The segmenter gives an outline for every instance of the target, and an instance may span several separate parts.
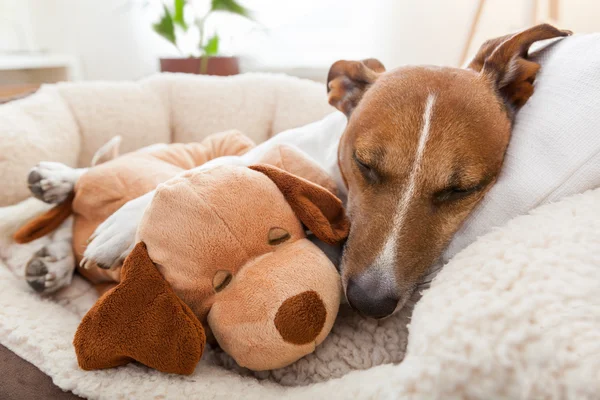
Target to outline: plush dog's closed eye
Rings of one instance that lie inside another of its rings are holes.
[[[213,278],[213,288],[216,292],[220,292],[228,286],[232,279],[232,274],[230,271],[222,270],[218,270],[215,274]]]
[[[268,241],[269,245],[275,246],[280,244],[283,243],[291,238],[291,236],[288,231],[282,228],[276,227],[269,229],[268,237]]]

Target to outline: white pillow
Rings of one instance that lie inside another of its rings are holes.
[[[540,205],[558,200],[569,195],[583,192],[600,186],[600,34],[577,35],[555,42],[534,56],[542,66],[536,80],[534,94],[517,115],[510,143],[499,180],[455,236],[442,258],[444,264],[462,249],[493,228],[504,225],[507,221]]]

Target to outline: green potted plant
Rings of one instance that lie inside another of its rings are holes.
[[[237,57],[229,57],[219,56],[219,50],[220,38],[217,32],[209,36],[206,32],[206,21],[213,13],[224,12],[234,14],[247,19],[252,19],[250,11],[235,0],[211,0],[208,10],[202,15],[196,14],[188,5],[188,0],[168,0],[163,3],[162,13],[158,21],[153,26],[154,31],[177,48],[183,57],[171,58],[160,58],[161,72],[178,72],[226,76],[239,73],[239,65]],[[181,47],[178,31],[184,34],[188,32],[194,25],[198,33],[197,45],[193,52],[187,52]]]

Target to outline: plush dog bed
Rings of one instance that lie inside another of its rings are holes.
[[[600,391],[600,189],[565,197],[600,185],[600,114],[600,36],[575,36],[560,43],[546,54],[535,95],[520,113],[501,179],[450,248],[454,253],[493,226],[504,225],[484,235],[449,261],[415,307],[407,334],[408,312],[378,322],[362,319],[344,307],[329,338],[314,353],[284,369],[255,375],[238,369],[226,355],[212,350],[190,377],[167,375],[135,365],[103,371],[86,372],[78,369],[71,341],[81,317],[95,300],[95,293],[81,278],[53,300],[42,300],[18,277],[24,261],[17,256],[22,249],[5,242],[12,225],[2,220],[4,242],[0,247],[6,266],[0,268],[0,343],[47,374],[58,387],[87,398],[282,398],[360,398],[595,399]],[[332,111],[326,104],[323,86],[281,76],[252,75],[224,78],[161,75],[136,83],[102,83],[47,86],[31,97],[0,107],[0,141],[5,162],[0,164],[0,179],[5,185],[0,201],[4,205],[14,204],[28,196],[24,180],[28,169],[40,160],[58,160],[73,165],[87,165],[94,151],[116,133],[123,136],[126,150],[161,141],[192,141],[221,130],[238,127],[259,142],[286,128],[310,122]],[[11,222],[24,217],[22,205],[0,211]],[[525,191],[536,193],[532,202],[519,201],[514,180]],[[512,211],[524,212],[553,201],[506,223]],[[547,143],[538,143],[545,135],[553,139]],[[552,184],[537,185],[542,177]],[[532,154],[543,154],[542,159],[532,159]],[[44,240],[26,246],[41,246]]]

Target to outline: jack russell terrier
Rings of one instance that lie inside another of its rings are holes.
[[[404,67],[387,72],[379,61],[372,59],[361,61],[339,61],[333,64],[328,75],[329,102],[339,110],[320,121],[281,133],[241,156],[217,158],[197,168],[204,169],[224,164],[252,165],[274,146],[280,144],[292,145],[312,158],[335,180],[351,221],[350,233],[342,254],[340,268],[345,294],[350,305],[365,316],[383,318],[401,309],[442,254],[453,236],[466,218],[494,184],[501,170],[516,111],[527,102],[534,90],[533,83],[540,65],[528,58],[528,50],[533,43],[545,39],[567,36],[569,32],[544,24],[520,32],[487,41],[465,69],[428,66]],[[155,192],[150,192],[125,205],[99,225],[84,253],[81,265],[86,268],[111,268],[119,265],[133,248],[137,225]],[[86,171],[52,163],[42,163],[30,172],[29,182],[33,195],[49,203],[60,203],[70,194],[77,180]],[[57,280],[57,273],[47,274],[48,285],[37,285],[40,291],[53,290],[69,282]],[[48,257],[49,246],[34,256],[29,265],[36,265],[51,260],[57,270],[56,258]],[[65,257],[61,268],[73,270],[73,257]],[[65,241],[64,235],[57,235],[59,241]]]

